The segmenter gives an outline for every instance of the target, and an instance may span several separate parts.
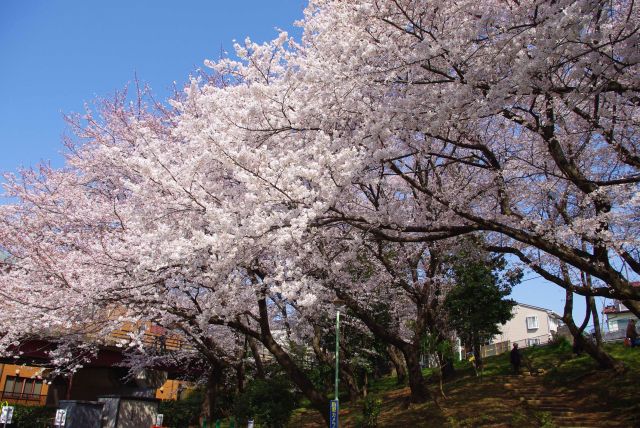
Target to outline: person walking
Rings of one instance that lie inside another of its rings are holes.
[[[520,372],[520,368],[522,361],[522,357],[520,352],[518,348],[518,344],[514,343],[512,349],[510,353],[510,360],[513,370],[515,374],[519,374]]]

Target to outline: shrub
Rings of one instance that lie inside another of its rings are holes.
[[[43,406],[33,406],[15,405],[15,409],[13,415],[13,422],[12,427],[21,428],[41,428],[46,426],[51,423],[55,415],[56,409]]]
[[[549,341],[548,345],[561,351],[571,351],[572,347],[572,345],[567,337],[560,335],[555,334],[557,335],[553,335],[552,339]]]
[[[245,392],[238,397],[235,404],[235,413],[238,420],[245,422],[249,419],[253,418],[257,424],[271,428],[275,428],[284,427],[288,421],[291,414],[297,404],[290,384],[285,378],[275,378],[266,380],[254,380],[248,386]]]
[[[203,400],[202,391],[196,390],[188,396],[185,400],[175,401],[164,401],[159,404],[159,413],[164,414],[164,425],[173,428],[188,428],[190,425],[197,424]]]
[[[381,412],[382,400],[378,399],[369,396],[364,399],[362,412],[362,416],[358,423],[359,428],[376,428],[378,425],[378,418]]]
[[[536,412],[535,414],[535,418],[536,418],[541,428],[556,428],[556,426],[553,420],[552,415],[548,412]]]

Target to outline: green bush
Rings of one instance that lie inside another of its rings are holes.
[[[51,423],[55,415],[56,409],[43,406],[33,406],[15,405],[15,409],[13,415],[13,423],[10,427],[21,428],[42,428]]]
[[[535,414],[535,418],[536,418],[541,428],[556,428],[556,426],[550,413],[551,412],[536,412]]]
[[[185,400],[175,401],[164,401],[159,404],[159,413],[164,414],[164,426],[175,428],[188,428],[190,425],[197,424],[201,409],[203,398],[202,391],[196,390],[188,396]]]
[[[274,378],[266,380],[255,380],[250,383],[244,393],[239,396],[236,401],[234,411],[238,420],[245,424],[248,419],[253,418],[257,425],[270,428],[277,428],[284,427],[288,421],[292,412],[296,407],[295,395],[289,382],[283,378]]]
[[[550,341],[549,340],[548,346],[549,346],[560,351],[572,351],[572,344],[567,337],[559,335],[554,335]]]
[[[378,427],[378,418],[381,412],[382,400],[378,399],[369,396],[364,399],[363,405],[362,416],[358,422],[358,428],[374,428]]]

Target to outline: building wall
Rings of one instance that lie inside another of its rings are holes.
[[[551,332],[556,332],[558,326],[556,320],[551,318],[547,311],[526,307],[527,306],[516,305],[513,309],[512,313],[514,314],[513,318],[500,327],[502,333],[493,337],[493,342],[501,342],[505,341],[516,342],[524,341],[526,345],[527,339],[539,339],[541,343],[546,343],[551,337]],[[527,328],[527,317],[533,317],[534,315],[538,320],[538,328]]]
[[[180,398],[180,394],[191,387],[190,383],[184,381],[168,379],[165,382],[162,387],[156,390],[155,398],[163,400],[177,400]]]
[[[0,364],[0,399],[2,402],[6,401],[12,404],[37,405],[44,405],[49,390],[49,386],[46,381],[42,379],[44,369],[40,367],[35,367],[10,364]],[[21,381],[25,379],[28,381],[41,381],[42,385],[39,393],[40,398],[30,395],[19,394],[22,391],[12,392],[5,392],[7,380],[7,377],[16,377]]]
[[[36,405],[48,405],[57,406],[59,400],[70,399],[95,400],[98,396],[108,394],[116,394],[131,395],[131,388],[120,384],[118,375],[113,373],[113,369],[101,368],[88,368],[82,369],[75,374],[71,384],[71,394],[68,398],[66,391],[69,383],[67,378],[57,378],[51,385],[43,379],[40,394],[40,399],[36,400],[32,396],[28,399],[17,397],[15,393],[4,394],[7,376],[16,376],[16,370],[19,370],[18,378],[36,379],[43,376],[44,369],[40,367],[6,364],[0,364],[0,397],[2,402],[7,401],[11,404]],[[177,400],[183,397],[184,393],[193,389],[193,384],[185,381],[168,379],[155,393],[155,398],[163,400]],[[58,382],[61,386],[59,391],[55,387]]]
[[[638,318],[630,312],[625,312],[621,313],[611,313],[607,314],[607,324],[609,332],[626,331],[628,321],[631,319],[635,319],[638,323]]]

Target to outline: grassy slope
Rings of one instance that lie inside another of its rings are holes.
[[[456,378],[443,385],[447,399],[440,399],[441,410],[432,402],[417,405],[408,403],[409,391],[407,387],[397,386],[393,377],[384,378],[375,383],[371,389],[371,394],[383,401],[382,410],[378,426],[391,427],[449,427],[502,426],[534,427],[543,426],[546,418],[544,413],[522,403],[504,387],[505,377],[509,375],[510,370],[508,353],[496,357],[486,358],[483,378],[476,377],[469,363],[463,362],[458,366]],[[624,374],[616,375],[612,372],[598,370],[594,362],[586,354],[575,358],[568,343],[552,346],[528,349],[523,352],[535,369],[542,369],[546,372],[540,376],[542,383],[551,390],[570,397],[573,407],[580,412],[605,411],[606,421],[614,425],[633,427],[640,425],[640,348],[624,348],[619,344],[607,346],[608,351],[624,362],[628,368]],[[297,410],[290,422],[290,427],[322,427],[321,420],[314,411],[302,408]],[[343,403],[341,413],[341,427],[356,427],[358,417],[361,413],[361,403]],[[432,391],[437,392],[437,384],[432,384]],[[427,369],[426,376],[432,375]]]

